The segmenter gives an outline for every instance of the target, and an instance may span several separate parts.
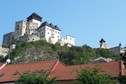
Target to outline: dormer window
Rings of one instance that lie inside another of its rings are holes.
[[[13,73],[14,76],[19,75],[19,72],[15,71],[17,72]]]
[[[2,76],[6,73],[0,73],[0,77],[4,77]]]

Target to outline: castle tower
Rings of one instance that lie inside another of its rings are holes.
[[[26,31],[26,22],[24,21],[19,21],[15,22],[15,32],[14,39],[19,39],[19,37],[25,35]]]
[[[33,13],[28,17],[27,18],[27,22],[30,22],[37,23],[39,28],[40,25],[42,20],[42,17],[35,13]]]
[[[100,43],[100,48],[107,49],[109,48],[107,44],[104,42],[106,42],[103,38],[99,41]]]

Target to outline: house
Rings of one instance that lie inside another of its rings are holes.
[[[77,76],[77,74],[76,70],[79,70],[87,68],[93,68],[97,66],[98,66],[102,69],[100,70],[104,70],[104,72],[100,74],[109,74],[113,77],[115,78],[119,78],[120,76],[124,76],[125,74],[125,69],[123,65],[123,62],[121,61],[116,61],[103,63],[91,64],[86,64],[78,65],[68,66],[58,60],[45,60],[47,61],[33,62],[17,64],[9,64],[3,67],[0,71],[0,83],[3,84],[14,84],[14,81],[18,79],[19,75],[19,74],[23,74],[23,73],[28,71],[29,72],[35,72],[40,73],[42,71],[49,71],[52,73],[49,76],[49,78],[57,77],[57,82],[59,82],[61,84],[73,84],[73,80],[75,80]],[[76,82],[75,84],[77,84]]]

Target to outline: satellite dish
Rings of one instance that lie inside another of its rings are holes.
[[[12,60],[8,59],[5,61],[9,64],[11,61]]]

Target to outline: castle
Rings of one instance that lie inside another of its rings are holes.
[[[32,13],[28,18],[27,16],[27,21],[21,20],[23,21],[17,21],[15,24],[15,32],[12,32],[5,34],[4,33],[2,46],[5,47],[10,47],[10,45],[13,44],[14,39],[15,40],[27,41],[28,42],[40,40],[45,40],[50,43],[54,44],[58,42],[58,44],[59,42],[61,46],[69,46],[67,47],[75,46],[75,38],[71,36],[69,36],[67,35],[65,39],[61,37],[61,32],[60,28],[56,25],[54,25],[51,23],[46,22],[48,21],[42,22],[42,17],[35,13]]]
[[[115,56],[119,56],[120,58],[120,55],[126,52],[126,47],[122,47],[122,44],[120,42],[118,46],[109,48],[109,47],[104,39],[103,38],[99,41],[100,45],[100,48],[105,49],[109,49]]]

